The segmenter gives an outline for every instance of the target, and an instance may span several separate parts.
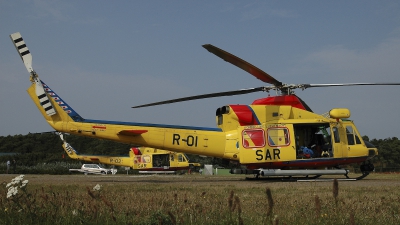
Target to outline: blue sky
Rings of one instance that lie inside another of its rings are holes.
[[[267,93],[256,93],[240,96],[209,99],[138,109],[130,108],[136,105],[194,95],[262,86],[266,84],[205,50],[201,45],[212,44],[229,52],[253,64],[284,83],[400,82],[400,2],[395,1],[186,1],[78,1],[15,0],[0,2],[0,136],[50,131],[51,127],[47,124],[31,101],[25,90],[30,86],[29,75],[10,40],[9,34],[20,31],[33,57],[33,68],[45,82],[84,118],[95,119],[215,127],[215,109],[228,104],[250,104],[253,100],[267,96]],[[363,86],[359,87],[344,87],[314,88],[296,92],[315,112],[321,114],[338,107],[349,108],[359,132],[372,138],[400,137],[399,107],[400,86]]]

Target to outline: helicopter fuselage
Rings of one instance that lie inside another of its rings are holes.
[[[67,104],[40,79],[32,67],[32,57],[20,33],[16,33],[9,35],[12,41],[30,75],[32,86],[27,90],[30,96],[50,126],[59,132],[110,140],[130,144],[178,152],[217,157],[236,161],[250,169],[257,169],[261,172],[268,173],[260,169],[283,169],[331,167],[336,167],[352,163],[359,163],[367,161],[378,154],[377,148],[362,139],[352,121],[348,120],[351,112],[347,109],[331,109],[327,115],[316,114],[299,98],[293,94],[293,89],[299,88],[364,85],[400,85],[400,83],[358,83],[336,84],[310,84],[288,85],[283,83],[251,64],[221,49],[209,44],[203,45],[207,50],[226,61],[249,73],[262,81],[273,85],[269,87],[262,87],[192,96],[137,106],[135,108],[206,98],[244,94],[260,91],[277,90],[284,95],[259,99],[248,105],[229,105],[216,109],[216,121],[218,128],[183,126],[142,123],[96,120],[84,119]],[[374,169],[372,163],[364,163],[360,168],[364,176]],[[320,175],[320,172],[314,174]]]
[[[54,92],[48,93],[57,114],[51,116],[47,115],[37,96],[35,89],[39,87],[34,83],[27,91],[49,124],[57,131],[78,135],[110,140],[125,143],[186,153],[222,158],[236,161],[250,169],[263,168],[277,168],[281,169],[304,168],[313,168],[342,165],[362,162],[378,154],[376,147],[367,147],[351,120],[345,120],[351,113],[346,109],[334,109],[329,116],[323,116],[306,110],[307,107],[302,107],[302,102],[295,96],[285,97],[288,101],[282,101],[281,96],[274,100],[272,96],[262,101],[270,103],[246,105],[230,105],[219,108],[216,113],[216,120],[218,128],[211,128],[140,123],[81,119],[75,120],[69,114],[70,110],[60,105],[61,100]],[[305,153],[303,149],[309,149],[312,153]]]

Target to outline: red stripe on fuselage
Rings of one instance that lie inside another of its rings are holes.
[[[306,108],[301,101],[296,95],[285,95],[281,96],[276,96],[259,99],[256,100],[251,104],[256,105],[289,105],[300,109],[307,110]]]
[[[142,155],[142,154],[139,148],[133,147],[131,149],[135,155]]]
[[[247,105],[229,105],[232,110],[234,111],[238,118],[239,122],[241,126],[252,125],[259,125],[260,123],[257,117],[251,107]]]
[[[94,129],[106,129],[106,126],[99,126],[95,125],[91,127]]]

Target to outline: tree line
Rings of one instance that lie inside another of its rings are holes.
[[[378,148],[378,156],[374,157],[372,161],[375,166],[379,172],[379,168],[382,171],[393,171],[400,172],[400,140],[396,137],[387,138],[383,139],[375,139],[369,140],[368,136],[363,136],[364,140],[368,141]]]
[[[40,173],[44,172],[52,174],[58,174],[69,173],[65,167],[78,168],[83,163],[69,158],[62,146],[63,142],[55,132],[47,132],[45,133],[30,133],[26,135],[0,136],[0,173],[6,173],[6,163],[8,160],[12,163],[15,159],[16,163],[17,173]],[[80,154],[106,155],[121,156],[128,156],[131,147],[136,147],[131,145],[100,139],[71,135],[64,135],[64,137],[71,146]],[[202,165],[207,164],[219,165],[226,164],[224,160],[220,159],[187,154],[191,162],[200,162]]]
[[[17,165],[17,169],[33,167],[39,165],[46,165],[63,163],[67,165],[76,165],[78,162],[69,158],[62,147],[62,142],[58,135],[53,132],[45,133],[30,133],[26,135],[0,136],[0,165],[4,165],[0,169],[0,174],[5,171],[5,163],[9,160],[16,160]],[[80,154],[109,155],[129,155],[129,150],[132,146],[127,144],[117,143],[112,141],[72,135],[66,135],[67,142],[71,144]],[[363,136],[363,139],[368,141],[378,148],[379,154],[372,161],[378,171],[384,171],[393,170],[400,167],[400,140],[396,137],[381,139],[370,139],[366,136]],[[221,159],[209,157],[202,157],[195,155],[187,154],[191,162],[198,162],[202,164],[209,164],[221,166],[227,168],[233,166],[229,161]],[[62,173],[59,169],[53,173]],[[3,153],[12,153],[6,155]],[[29,173],[30,170],[24,173]]]

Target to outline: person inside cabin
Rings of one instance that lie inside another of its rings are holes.
[[[303,156],[306,158],[310,158],[314,157],[314,153],[313,150],[307,147],[303,146],[301,146],[301,148],[303,152]]]
[[[318,133],[313,136],[313,140],[310,147],[314,152],[314,157],[320,157],[322,153],[322,149],[325,144],[325,140],[323,134],[318,134]]]

